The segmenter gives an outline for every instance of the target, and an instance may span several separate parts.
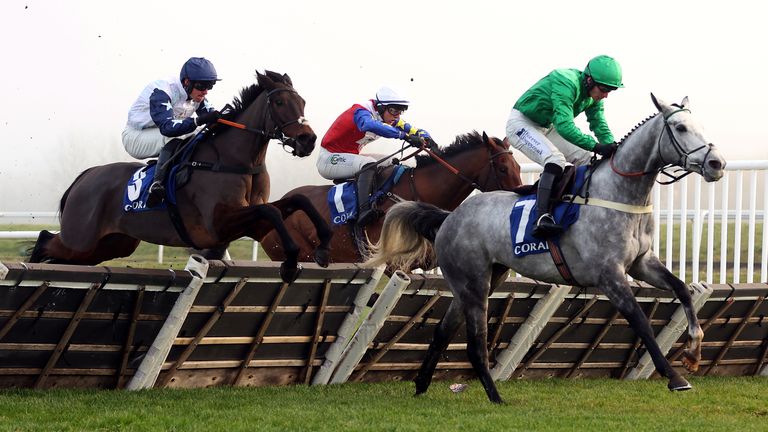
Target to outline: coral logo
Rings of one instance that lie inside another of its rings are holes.
[[[334,165],[347,162],[347,159],[341,155],[335,154],[330,157],[330,162],[333,166]]]

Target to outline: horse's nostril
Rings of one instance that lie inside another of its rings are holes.
[[[712,169],[716,170],[720,170],[723,169],[722,163],[720,161],[716,160],[712,160],[708,161],[708,166]]]

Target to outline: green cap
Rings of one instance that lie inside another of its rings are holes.
[[[590,60],[584,72],[591,77],[596,82],[608,86],[620,88],[624,86],[622,82],[622,72],[621,67],[616,60],[609,56],[603,55],[599,55]]]

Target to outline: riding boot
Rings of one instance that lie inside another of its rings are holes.
[[[550,212],[550,205],[553,186],[557,178],[562,172],[562,168],[554,164],[547,164],[539,180],[538,186],[536,203],[537,217],[536,225],[531,232],[533,236],[540,239],[547,239],[560,234],[564,231],[563,227],[557,224]]]
[[[155,207],[161,204],[166,197],[165,185],[167,174],[172,164],[168,162],[172,156],[179,141],[178,139],[173,139],[164,145],[160,151],[156,165],[153,183],[150,185],[148,198],[146,203],[147,207]]]
[[[363,166],[357,176],[356,181],[358,208],[357,225],[361,227],[366,225],[373,221],[377,216],[377,212],[370,200],[370,194],[371,194],[376,173],[375,163],[370,163]]]

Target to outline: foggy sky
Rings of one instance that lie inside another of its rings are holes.
[[[385,83],[403,89],[413,104],[403,117],[415,126],[426,129],[444,146],[457,135],[476,129],[501,137],[511,105],[530,85],[556,67],[583,68],[590,58],[601,53],[615,57],[623,66],[625,87],[606,99],[606,118],[617,140],[654,111],[649,92],[674,103],[689,95],[693,112],[728,159],[768,159],[765,128],[767,87],[763,82],[768,60],[764,45],[768,35],[755,2],[733,1],[721,7],[695,1],[594,2],[454,2],[420,1],[391,3],[348,1],[217,2],[191,1],[138,1],[126,2],[2,0],[0,10],[4,58],[0,70],[4,90],[0,114],[0,211],[52,211],[76,174],[89,166],[130,159],[119,140],[130,105],[148,82],[177,74],[185,59],[201,55],[213,61],[222,80],[208,95],[217,108],[232,100],[241,88],[254,82],[254,69],[288,73],[307,104],[306,115],[320,139],[337,115],[352,104],[372,97],[377,88]],[[315,171],[316,152],[301,161],[285,153],[273,141],[268,156],[273,201],[295,186],[327,183]],[[390,153],[400,143],[382,138],[368,150]],[[586,124],[581,118],[576,123],[586,131]]]

